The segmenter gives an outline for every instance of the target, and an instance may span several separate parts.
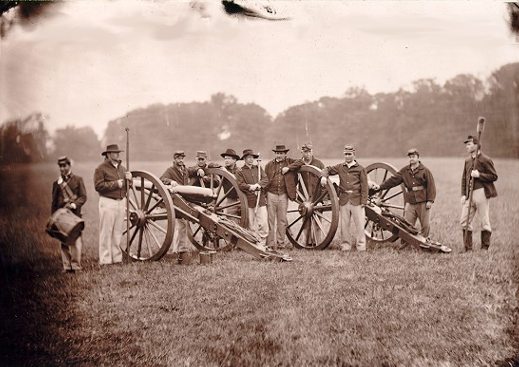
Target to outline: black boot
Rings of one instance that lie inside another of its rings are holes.
[[[463,239],[465,251],[471,251],[473,247],[472,235],[472,231],[467,230],[463,230]]]
[[[488,250],[490,245],[491,232],[483,230],[482,232],[481,230],[481,249]]]

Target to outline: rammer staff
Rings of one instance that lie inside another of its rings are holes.
[[[126,183],[127,188],[126,193],[126,250],[129,255],[130,248],[129,250],[130,243],[129,240],[130,239],[129,232],[129,223],[130,219],[129,214],[129,189],[130,183],[128,180]],[[129,128],[127,127],[125,128],[126,134],[126,164],[127,172],[130,172],[129,155]]]

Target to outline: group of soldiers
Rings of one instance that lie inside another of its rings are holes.
[[[409,164],[379,185],[368,181],[366,169],[356,161],[356,148],[350,144],[343,146],[344,161],[332,166],[325,166],[322,161],[314,157],[312,144],[306,143],[301,148],[301,157],[296,159],[288,156],[289,149],[284,145],[276,145],[272,150],[275,157],[262,168],[259,158],[259,154],[252,149],[244,149],[241,156],[230,148],[221,154],[225,169],[235,177],[239,188],[247,197],[249,229],[255,232],[261,243],[274,249],[291,248],[286,236],[288,201],[296,199],[296,182],[288,178],[304,165],[311,165],[321,170],[321,177],[313,182],[307,177],[307,184],[326,186],[330,175],[339,175],[338,193],[340,210],[341,250],[350,251],[354,242],[358,251],[366,251],[366,240],[364,232],[365,216],[364,206],[368,204],[368,192],[378,192],[402,184],[405,188],[405,219],[414,226],[419,220],[421,234],[428,239],[430,231],[430,212],[436,198],[436,187],[432,173],[420,160],[419,151],[415,148],[408,150]],[[128,183],[132,178],[118,157],[122,151],[117,144],[110,144],[102,154],[106,158],[96,169],[94,175],[94,186],[99,195],[99,263],[103,265],[122,262],[121,244],[126,204],[125,200]],[[489,218],[489,199],[498,195],[493,182],[497,180],[497,174],[492,160],[480,150],[478,139],[470,134],[464,142],[468,155],[465,161],[461,183],[461,211],[460,222],[463,232],[463,243],[466,251],[473,250],[472,223],[476,212],[481,222],[481,249],[489,249],[492,230]],[[72,173],[70,159],[62,156],[58,161],[61,176],[53,183],[52,202],[52,212],[62,207],[67,207],[77,215],[81,216],[81,206],[86,202],[86,192],[82,178]],[[196,152],[197,165],[187,168],[184,163],[185,151],[176,151],[173,155],[173,163],[161,176],[161,181],[167,185],[207,185],[210,179],[206,169],[212,166],[205,151]],[[81,270],[81,237],[74,243],[61,243],[61,249],[64,271],[71,272]],[[181,262],[182,255],[192,249],[187,236],[187,222],[183,219],[176,219],[177,237],[177,251]],[[238,200],[238,194],[234,193],[225,198],[231,202]],[[237,167],[238,160],[243,160],[243,166]]]

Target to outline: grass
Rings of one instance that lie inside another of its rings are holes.
[[[332,250],[317,252],[291,250],[293,263],[261,262],[240,251],[218,254],[212,265],[177,266],[170,255],[154,263],[130,263],[102,268],[97,265],[97,199],[92,182],[93,164],[78,165],[74,170],[84,177],[89,197],[84,211],[87,228],[84,233],[83,272],[74,275],[61,274],[58,244],[43,232],[49,212],[51,183],[57,174],[57,167],[44,165],[11,167],[1,171],[0,197],[1,293],[0,365],[85,365],[216,366],[476,366],[503,365],[517,356],[519,330],[517,325],[518,255],[514,229],[519,226],[518,193],[519,161],[497,160],[499,197],[491,201],[491,221],[494,227],[493,244],[489,252],[463,253],[459,225],[459,182],[462,163],[461,159],[431,159],[423,161],[435,173],[439,194],[432,213],[432,236],[454,248],[451,255],[432,254],[412,249],[396,250],[388,245],[370,246],[367,253],[344,253]],[[156,174],[161,174],[166,164],[136,163],[133,168],[145,168]],[[390,160],[400,166],[404,161]],[[376,160],[360,160],[366,164]],[[476,249],[480,239],[475,236]]]

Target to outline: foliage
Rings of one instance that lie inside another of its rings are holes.
[[[81,127],[68,126],[61,129],[57,129],[53,138],[54,145],[55,147],[54,156],[57,157],[65,155],[74,160],[80,161],[91,160],[99,160],[101,149],[101,145],[97,136],[91,126]]]

